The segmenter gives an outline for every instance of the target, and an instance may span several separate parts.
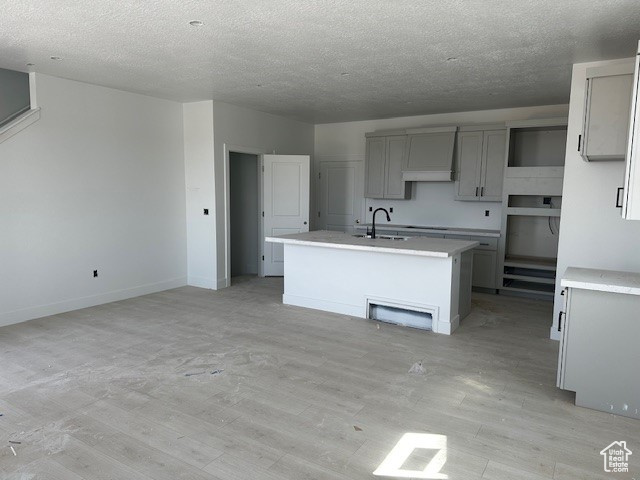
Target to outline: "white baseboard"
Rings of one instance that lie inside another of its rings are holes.
[[[438,321],[434,322],[433,331],[440,334],[451,335],[459,326],[460,318],[457,314],[450,322],[445,320],[438,319]]]
[[[187,279],[183,277],[178,278],[155,283],[138,286],[132,288],[114,291],[96,295],[66,300],[49,304],[36,306],[7,312],[0,313],[0,326],[5,326],[43,317],[117,301],[179,287],[187,285]]]
[[[284,294],[283,299],[284,304],[297,306],[326,311],[335,313],[348,315],[356,317],[363,318],[363,309],[362,305],[352,305],[311,298],[292,295]]]
[[[188,276],[187,281],[187,285],[201,288],[210,289],[217,289],[214,281],[212,278],[192,276]]]

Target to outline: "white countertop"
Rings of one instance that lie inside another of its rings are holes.
[[[473,229],[469,228],[457,227],[424,226],[383,223],[377,223],[376,227],[376,231],[389,230],[410,234],[411,232],[422,233],[430,233],[448,235],[466,235],[480,237],[500,237],[500,230]],[[355,229],[370,229],[372,225],[370,222],[365,224],[356,224]]]
[[[413,237],[406,240],[395,240],[378,238],[374,239],[361,238],[346,233],[331,231],[314,231],[304,233],[292,234],[266,238],[266,242],[299,245],[303,245],[352,250],[390,253],[408,255],[446,258],[476,247],[480,243],[473,241],[419,237]]]
[[[636,295],[640,295],[640,273],[604,270],[572,267],[568,267],[561,281],[561,286],[566,287],[617,293]]]

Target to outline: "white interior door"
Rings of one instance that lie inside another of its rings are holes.
[[[263,180],[264,236],[275,236],[309,231],[310,162],[310,157],[303,155],[263,155],[264,175]],[[264,276],[284,276],[284,257],[282,244],[264,243]]]
[[[363,161],[321,161],[320,165],[318,182],[319,188],[319,196],[318,225],[323,229],[353,233],[356,221],[361,220],[363,195],[363,187],[361,179],[363,178]]]

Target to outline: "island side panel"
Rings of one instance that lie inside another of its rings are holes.
[[[396,302],[431,306],[437,308],[437,316],[434,320],[434,332],[450,334],[458,324],[458,303],[452,308],[453,257],[440,258],[367,251],[357,251],[314,246],[285,244],[284,303],[365,318],[367,298],[386,299]],[[459,282],[457,278],[454,290],[459,289]]]

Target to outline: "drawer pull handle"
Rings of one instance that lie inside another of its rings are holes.
[[[559,311],[558,322],[558,332],[560,332],[562,331],[561,324],[562,315],[565,313],[561,311],[560,313]]]
[[[480,245],[488,246],[489,244],[490,243],[485,243],[481,242]]]
[[[624,187],[619,187],[617,190],[616,199],[616,203],[615,207],[618,208],[622,208],[623,206],[620,197],[620,193],[623,192],[624,192]]]

